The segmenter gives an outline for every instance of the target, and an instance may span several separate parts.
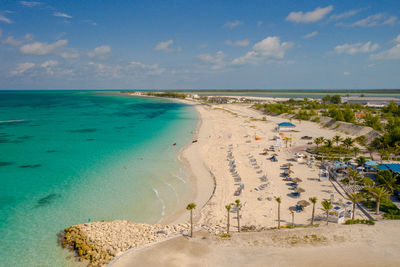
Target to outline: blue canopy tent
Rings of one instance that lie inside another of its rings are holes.
[[[336,161],[335,163],[334,161],[334,166],[337,168],[347,168],[348,167],[345,163]]]
[[[283,123],[279,123],[277,129],[279,131],[288,131],[292,130],[297,126],[289,122],[281,122]]]

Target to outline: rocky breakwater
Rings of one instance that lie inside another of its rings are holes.
[[[60,233],[60,242],[63,247],[73,249],[78,254],[80,261],[89,260],[89,266],[101,266],[106,264],[115,257],[118,256],[130,248],[134,248],[187,232],[190,226],[189,224],[164,225],[156,224],[144,224],[134,223],[123,220],[110,221],[94,222],[71,226]]]

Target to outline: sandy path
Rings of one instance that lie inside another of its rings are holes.
[[[209,234],[205,232],[197,232],[193,239],[188,239],[181,237],[164,242],[151,247],[133,252],[122,258],[113,266],[117,267],[132,266],[273,266],[400,266],[399,250],[400,226],[396,221],[380,222],[376,226],[356,225],[351,226],[339,225],[329,225],[328,227],[273,230],[257,233],[244,233],[232,235],[231,240],[222,240],[218,237]]]

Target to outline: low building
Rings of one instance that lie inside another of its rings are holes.
[[[364,105],[370,107],[382,108],[390,104],[390,102],[394,102],[396,104],[400,104],[400,98],[386,97],[346,97],[342,98],[342,103],[353,104],[359,104]]]

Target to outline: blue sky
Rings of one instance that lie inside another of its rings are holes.
[[[271,89],[400,88],[400,0],[369,1],[318,1],[304,0],[282,1],[275,0],[185,1],[110,1],[14,1],[0,0],[0,89],[188,89]]]

